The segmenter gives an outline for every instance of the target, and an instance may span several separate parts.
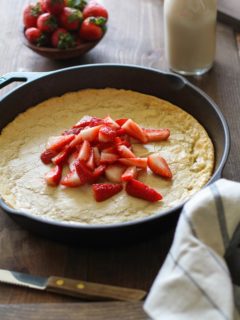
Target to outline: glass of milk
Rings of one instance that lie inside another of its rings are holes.
[[[164,0],[164,30],[166,54],[169,66],[172,71],[185,75],[201,75],[208,71],[212,66],[215,58],[216,34],[217,0]]]

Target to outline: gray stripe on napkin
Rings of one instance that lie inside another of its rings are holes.
[[[190,281],[203,295],[206,299],[219,313],[224,319],[229,320],[231,319],[226,315],[224,313],[221,309],[208,294],[208,293],[204,291],[204,290],[196,281],[186,269],[180,264],[178,260],[175,259],[171,251],[169,251],[169,255],[173,260],[175,264],[184,274]]]
[[[228,247],[229,241],[229,237],[227,229],[225,214],[224,208],[222,200],[221,195],[216,185],[217,184],[211,184],[210,187],[210,189],[213,194],[215,201],[217,212],[219,222],[222,236],[225,249]]]
[[[182,211],[182,214],[189,226],[194,237],[198,239],[198,237],[196,231],[192,222],[189,218],[187,214],[187,212],[185,208],[185,206]]]
[[[215,261],[218,265],[225,273],[229,274],[229,272],[227,268],[218,258],[207,245],[203,242],[201,243],[205,246],[206,250],[208,253]],[[194,226],[192,222],[188,216],[187,211],[183,207],[182,214],[185,219],[185,220],[188,224],[194,237],[198,239],[198,237]]]
[[[229,271],[228,269],[223,263],[216,255],[212,250],[211,252],[211,249],[206,246],[207,250],[207,251],[211,257],[212,258],[213,258],[218,265],[227,275],[229,275]]]

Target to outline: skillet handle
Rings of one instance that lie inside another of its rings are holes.
[[[28,82],[41,77],[42,76],[47,74],[49,72],[10,72],[12,73],[7,73],[7,74],[0,77],[0,89],[3,88],[11,83],[16,82]]]

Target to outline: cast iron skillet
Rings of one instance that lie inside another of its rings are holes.
[[[189,83],[185,78],[174,74],[164,73],[153,69],[130,65],[106,64],[96,64],[68,68],[48,73],[11,73],[0,78],[0,89],[13,81],[26,82],[0,99],[0,130],[16,117],[19,113],[51,97],[59,96],[67,92],[88,88],[103,88],[107,87],[129,89],[163,98],[181,107],[196,118],[205,128],[213,142],[216,156],[214,172],[209,184],[220,177],[229,153],[230,139],[227,123],[216,104],[203,92]],[[28,229],[43,236],[59,240],[84,243],[88,242],[95,243],[118,241],[129,241],[150,235],[168,228],[168,225],[176,222],[183,204],[155,215],[137,221],[108,225],[88,225],[72,224],[65,222],[52,221],[26,213],[14,210],[6,205],[2,199],[0,205],[4,211],[18,223]]]

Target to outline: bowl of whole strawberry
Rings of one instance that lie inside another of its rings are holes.
[[[66,59],[78,57],[86,53],[98,44],[101,40],[106,32],[107,28],[108,12],[106,8],[94,0],[87,1],[83,0],[38,0],[36,3],[27,5],[23,11],[24,36],[23,39],[25,45],[38,54],[51,59]]]

